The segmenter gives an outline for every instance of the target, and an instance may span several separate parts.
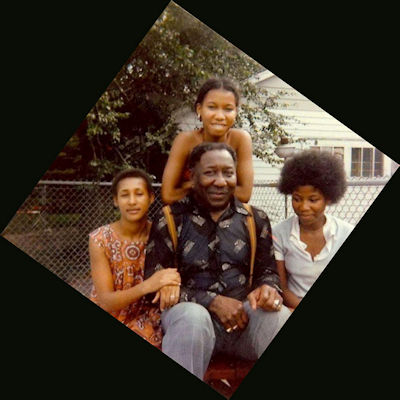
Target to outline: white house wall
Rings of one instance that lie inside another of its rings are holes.
[[[271,73],[260,73],[260,80],[254,79],[254,83],[258,86],[267,89],[271,94],[275,94],[281,91],[287,92],[279,97],[278,102],[279,106],[274,112],[294,118],[294,120],[287,124],[285,128],[295,139],[306,139],[309,146],[315,146],[344,147],[344,160],[346,173],[350,177],[351,165],[351,147],[366,148],[374,147],[339,121],[279,78]],[[256,181],[262,180],[266,177],[276,176],[279,170],[260,160],[255,160],[256,170],[255,177]],[[384,155],[384,176],[390,176],[393,172],[391,159]]]
[[[314,103],[297,91],[275,76],[263,81],[258,83],[257,86],[267,89],[272,95],[280,91],[286,91],[287,93],[279,97],[278,104],[282,105],[276,112],[283,115],[296,118],[299,122],[293,121],[287,126],[287,130],[298,138],[323,139],[341,139],[348,140],[350,139],[363,140],[363,139]]]

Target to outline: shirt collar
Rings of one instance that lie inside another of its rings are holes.
[[[327,240],[336,235],[337,231],[337,226],[334,222],[333,218],[329,214],[325,214],[326,218],[326,222],[323,228],[323,232],[326,240]]]
[[[326,221],[323,227],[323,233],[326,241],[328,241],[330,238],[335,236],[337,232],[337,227],[333,219],[329,214],[325,214],[326,220]],[[300,230],[299,219],[297,215],[294,215],[292,220],[292,224],[291,231],[290,235],[297,239],[299,242],[300,240]]]
[[[183,199],[173,204],[172,209],[173,214],[181,214],[189,211],[196,215],[209,215],[209,211],[207,208],[203,207],[197,203],[192,195],[188,195]],[[241,202],[235,197],[233,197],[227,210],[226,209],[223,215],[225,219],[226,216],[230,216],[235,212],[246,216],[250,214],[245,208]]]

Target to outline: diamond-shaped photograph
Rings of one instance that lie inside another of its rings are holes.
[[[398,168],[398,164],[288,84],[175,3],[171,1],[98,100],[3,231],[2,236],[169,357],[225,397],[230,398],[308,292]]]

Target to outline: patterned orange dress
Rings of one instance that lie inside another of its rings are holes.
[[[143,281],[146,242],[132,242],[119,239],[116,233],[109,224],[92,231],[89,235],[99,247],[103,249],[109,262],[113,278],[115,291],[128,289]],[[118,311],[109,312],[117,319],[156,347],[161,348],[162,333],[160,319],[160,312],[158,307],[151,304],[143,298]],[[96,291],[93,285],[90,297],[92,301],[101,307],[101,305],[98,301]]]

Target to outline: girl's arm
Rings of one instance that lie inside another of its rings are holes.
[[[241,129],[237,149],[237,157],[238,161],[237,166],[237,186],[235,192],[236,197],[242,202],[246,203],[250,200],[252,192],[253,187],[254,173],[253,167],[252,152],[252,142],[250,134],[247,132],[242,130]]]
[[[287,282],[287,274],[285,266],[285,261],[280,260],[276,260],[278,273],[280,278],[281,283],[281,287],[283,291],[282,295],[284,302],[285,305],[290,308],[296,308],[299,303],[300,303],[301,299],[294,294],[293,292],[288,289]]]
[[[174,269],[170,268],[159,271],[146,280],[129,289],[116,291],[114,289],[113,279],[109,263],[103,249],[96,244],[91,237],[89,240],[89,248],[91,271],[93,281],[99,302],[102,308],[109,312],[120,310],[135,302],[148,293],[156,292],[162,287],[166,285],[180,285],[180,277],[178,272]]]
[[[165,166],[162,179],[161,194],[163,202],[167,204],[170,204],[185,197],[191,188],[191,182],[186,182],[182,185],[180,185],[187,158],[193,146],[192,145],[190,139],[192,132],[182,132],[174,139],[166,166]]]

